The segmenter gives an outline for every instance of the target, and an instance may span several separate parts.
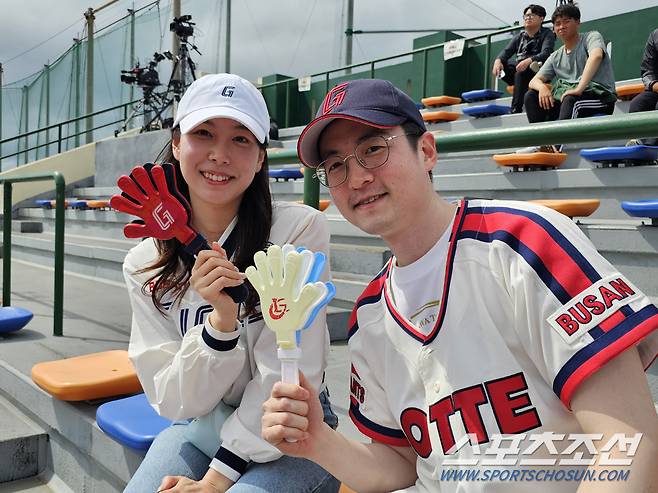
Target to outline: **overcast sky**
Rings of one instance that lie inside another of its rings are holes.
[[[231,71],[253,80],[260,76],[275,73],[297,76],[309,74],[342,65],[345,0],[232,0]],[[4,67],[3,83],[9,83],[40,70],[44,64],[55,59],[71,45],[72,38],[80,35],[84,27],[83,12],[89,7],[98,8],[108,0],[0,0],[0,61]],[[517,21],[529,0],[355,0],[354,28],[364,30],[458,28],[489,28]],[[223,0],[183,0],[182,13],[191,13],[198,23],[195,42],[202,50],[203,56],[193,55],[202,71],[224,69],[223,40],[217,40],[217,24],[224,24]],[[355,62],[388,55],[412,49],[412,39],[423,34],[365,34],[354,37],[353,58]],[[658,5],[658,0],[583,0],[579,2],[584,21],[632,10]],[[128,8],[146,6],[150,0],[121,0],[97,14],[96,23],[97,29],[123,16]],[[171,0],[160,0],[160,12],[164,27],[170,22]],[[555,5],[554,0],[535,1],[544,5],[550,15]],[[162,49],[170,49],[167,33]],[[197,10],[200,5],[206,6],[205,12]]]

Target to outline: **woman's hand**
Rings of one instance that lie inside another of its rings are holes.
[[[233,482],[220,473],[210,468],[204,477],[199,481],[195,481],[189,478],[182,476],[165,476],[162,481],[158,489],[158,493],[224,493],[232,486]]]
[[[243,284],[245,276],[228,259],[226,253],[217,242],[212,242],[212,250],[202,250],[198,255],[191,272],[190,286],[198,292],[214,309],[209,316],[212,327],[223,332],[230,332],[235,330],[235,322],[237,318],[238,307],[229,296],[224,293],[223,289],[230,286],[236,286]]]

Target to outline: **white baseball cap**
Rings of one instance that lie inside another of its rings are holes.
[[[180,125],[180,129],[183,134],[187,133],[203,122],[213,118],[228,118],[238,121],[251,131],[260,143],[265,143],[268,139],[270,120],[268,110],[262,94],[248,81],[237,75],[223,73],[221,74],[209,74],[193,82],[188,88],[179,102],[174,127]]]

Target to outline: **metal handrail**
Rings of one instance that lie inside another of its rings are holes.
[[[65,180],[63,175],[56,171],[8,177],[0,177],[0,183],[3,183],[4,198],[3,219],[3,282],[2,305],[8,307],[11,303],[11,244],[12,222],[12,187],[13,183],[23,182],[40,181],[52,179],[55,181],[56,197],[55,202],[55,250],[54,283],[53,332],[53,336],[63,336],[63,330],[64,255],[64,234]]]
[[[49,132],[57,128],[58,139],[56,140],[18,151],[12,154],[0,155],[0,163],[4,159],[18,155],[56,143],[58,144],[58,153],[61,153],[62,142],[80,135],[87,134],[87,130],[63,137],[62,132],[63,127],[90,118],[119,109],[124,109],[124,116],[123,120],[119,120],[97,126],[91,129],[92,131],[112,125],[125,120],[127,117],[127,108],[141,101],[137,100],[101,110],[85,115],[37,129],[4,139],[0,140],[0,148],[6,144],[17,140],[26,139],[31,136],[43,132]]]
[[[532,145],[562,144],[601,141],[616,139],[655,136],[658,125],[658,110],[638,113],[562,121],[556,121],[530,124],[523,127],[481,130],[466,132],[445,132],[434,136],[438,152],[462,152]],[[310,171],[304,174],[304,203],[318,209],[319,193],[319,184]],[[278,150],[268,153],[268,162],[275,164],[289,163],[299,160],[295,149]]]
[[[432,50],[441,48],[451,41],[447,41],[436,44],[385,57],[363,62],[347,65],[326,71],[311,74],[310,77],[325,76],[325,92],[328,92],[329,78],[330,74],[369,65],[371,66],[370,77],[374,79],[374,65],[378,63],[416,54],[424,54]],[[486,46],[487,60],[485,60],[485,86],[489,85],[486,77],[490,70],[489,68],[490,46],[492,37],[523,29],[524,25],[520,25],[500,29],[489,33],[462,39],[467,43],[481,39],[486,39]],[[267,88],[289,83],[298,80],[298,77],[290,77],[290,78],[259,85],[258,89],[262,90]],[[426,96],[425,92],[426,86],[426,73],[422,85],[422,97]],[[545,21],[542,25],[550,23],[550,21]]]

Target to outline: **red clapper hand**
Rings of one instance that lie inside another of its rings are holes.
[[[136,216],[140,218],[124,226],[124,235],[128,238],[137,238],[150,237],[161,240],[178,239],[185,247],[186,252],[194,256],[201,250],[210,248],[205,238],[189,226],[189,204],[177,189],[174,170],[172,164],[154,165],[150,163],[133,168],[130,176],[122,175],[117,182],[122,194],[113,196],[110,201],[110,205],[115,210]],[[249,293],[245,285],[229,287],[224,290],[237,304],[244,301]]]

